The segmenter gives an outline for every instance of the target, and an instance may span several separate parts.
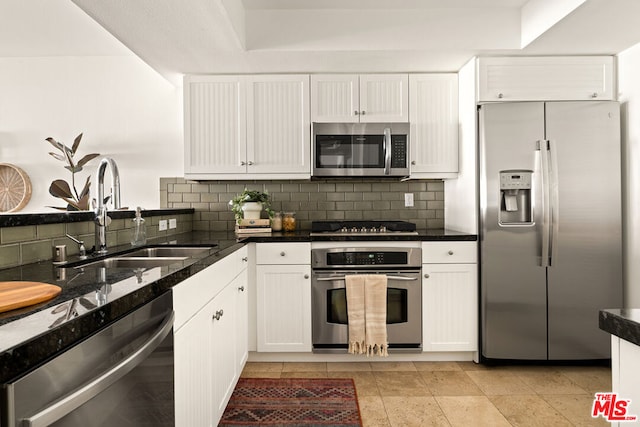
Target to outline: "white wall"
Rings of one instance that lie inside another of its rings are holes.
[[[148,209],[159,207],[159,176],[183,176],[183,150],[181,89],[175,88],[136,56],[110,56],[0,57],[0,162],[11,163],[23,169],[31,178],[33,189],[31,201],[22,212],[54,212],[45,206],[63,206],[62,201],[49,195],[47,191],[52,180],[62,178],[70,182],[71,174],[63,168],[63,164],[47,154],[54,148],[44,139],[50,136],[70,146],[78,133],[85,133],[77,157],[95,152],[112,157],[118,164],[121,177],[122,206],[134,207],[138,205]],[[94,159],[77,175],[82,182],[77,185],[80,190],[88,174],[93,175],[100,159]]]
[[[640,304],[640,78],[640,44],[639,44],[619,54],[618,60],[620,101],[622,105],[623,200],[625,236],[624,246],[625,250],[625,306],[639,308]]]

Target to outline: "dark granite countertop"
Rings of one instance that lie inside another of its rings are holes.
[[[58,212],[35,213],[18,213],[4,214],[0,215],[0,227],[7,227],[63,223],[70,223],[88,221],[93,221],[95,218],[95,212],[91,211],[56,211]],[[182,209],[164,209],[142,210],[142,214],[143,218],[166,215],[187,214],[194,214],[194,208],[184,208]],[[135,218],[135,209],[131,210],[123,209],[121,210],[110,210],[109,215],[112,219]]]
[[[446,230],[428,230],[412,236],[310,236],[309,230],[290,233],[278,232],[243,236],[239,237],[233,232],[213,232],[197,231],[167,237],[165,241],[157,240],[147,246],[167,245],[204,246],[218,245],[200,255],[165,267],[152,268],[139,272],[129,269],[104,269],[104,276],[99,276],[98,269],[73,269],[75,258],[69,258],[69,265],[64,268],[57,268],[47,261],[0,270],[0,281],[33,281],[55,284],[63,288],[62,293],[56,298],[41,304],[0,314],[0,383],[5,383],[33,369],[53,356],[99,330],[119,318],[171,289],[175,285],[235,251],[247,242],[369,241],[476,241],[478,236]],[[111,248],[109,255],[138,249],[127,245]]]
[[[599,312],[599,327],[603,330],[619,337],[627,341],[640,346],[640,309],[606,309]]]

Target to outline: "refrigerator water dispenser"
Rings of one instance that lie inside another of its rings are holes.
[[[505,170],[500,172],[500,201],[499,224],[504,225],[528,225],[533,223],[531,192],[532,171],[528,170]]]

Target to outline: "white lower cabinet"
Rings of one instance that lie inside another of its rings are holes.
[[[256,280],[257,352],[310,352],[312,348],[311,337],[311,292],[310,243],[257,243],[256,248]]]
[[[425,242],[423,246],[423,262],[423,351],[460,352],[478,351],[478,290],[476,242]]]
[[[247,263],[240,260],[246,256],[247,250],[243,248],[208,268],[192,276],[174,287],[174,309],[176,313],[176,322],[174,326],[175,392],[176,426],[213,426],[218,424],[247,359],[248,335]]]
[[[613,335],[612,336],[612,349],[611,353],[612,373],[612,392],[617,393],[617,400],[630,399],[630,403],[627,407],[627,415],[634,415],[640,418],[640,370],[637,369],[640,362],[640,346]],[[610,426],[636,425],[636,423],[618,422],[612,422]],[[606,392],[610,390],[602,389],[597,392]]]

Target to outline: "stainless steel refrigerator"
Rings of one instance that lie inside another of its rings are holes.
[[[610,358],[610,337],[598,327],[598,309],[622,307],[620,108],[618,102],[523,102],[484,104],[479,106],[479,150],[481,337],[482,357],[489,359],[569,360]]]

